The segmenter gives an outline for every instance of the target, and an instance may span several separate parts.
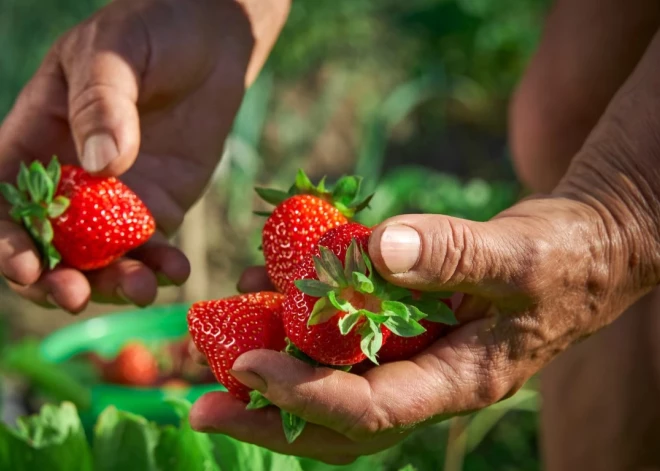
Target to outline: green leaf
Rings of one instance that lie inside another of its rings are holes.
[[[94,432],[94,471],[134,470],[149,471],[158,471],[155,453],[159,437],[159,431],[155,424],[149,422],[143,417],[119,410],[112,406],[104,410],[97,421]]]
[[[317,325],[326,322],[337,314],[337,308],[329,302],[329,297],[323,297],[318,299],[314,306],[307,323],[308,327],[309,326]]]
[[[427,314],[426,320],[431,322],[442,323],[450,325],[457,325],[458,323],[454,313],[448,305],[441,301],[437,301],[433,309],[430,309],[424,312]]]
[[[349,301],[337,297],[334,291],[330,291],[327,296],[328,301],[337,309],[344,312],[352,313],[356,311],[356,310]]]
[[[38,226],[39,238],[42,243],[46,245],[51,243],[54,237],[54,233],[53,228],[51,222],[47,219],[43,219],[45,220],[40,221]]]
[[[378,363],[376,356],[382,345],[382,332],[377,334],[373,332],[370,332],[362,337],[360,344],[362,352],[375,364],[379,364]]]
[[[257,216],[264,217],[270,217],[272,214],[272,212],[266,211],[253,211],[253,214]]]
[[[61,254],[56,250],[54,246],[49,244],[44,249],[44,258],[46,261],[48,266],[51,270],[57,266],[61,261]]]
[[[58,160],[57,156],[53,156],[46,169],[46,172],[49,178],[53,183],[53,184],[56,189],[61,177],[61,167]]]
[[[265,201],[275,206],[279,205],[281,203],[291,196],[287,193],[279,190],[264,188],[260,188],[258,187],[254,189],[260,197]]]
[[[353,272],[359,271],[364,273],[359,267],[358,259],[360,256],[357,245],[356,239],[352,239],[347,249],[344,262],[344,274],[347,280],[352,277]]]
[[[317,297],[322,297],[326,296],[329,292],[334,290],[333,286],[331,286],[318,280],[310,279],[302,279],[294,281],[295,286],[302,292],[310,296]]]
[[[49,202],[53,194],[55,189],[53,184],[46,172],[46,170],[41,162],[35,161],[29,166],[30,177],[28,184],[28,190],[34,202]]]
[[[352,202],[356,199],[363,178],[356,176],[344,176],[338,180],[333,190],[332,196],[334,201],[339,203],[348,208]]]
[[[155,449],[155,457],[157,469],[171,471],[187,471],[191,470],[220,471],[220,466],[216,463],[213,451],[213,445],[208,434],[195,432],[190,426],[188,418],[191,405],[188,401],[177,398],[168,398],[164,400],[173,407],[181,419],[179,427],[168,425],[161,429],[159,441]]]
[[[19,206],[25,203],[25,199],[19,190],[14,186],[8,183],[4,183],[0,182],[0,193],[9,204],[13,206]]]
[[[368,294],[373,293],[375,288],[373,282],[365,275],[356,271],[352,273],[352,280],[355,287],[359,292]]]
[[[418,322],[410,317],[407,321],[400,317],[389,317],[383,324],[394,334],[401,337],[414,337],[424,333],[427,330]]]
[[[0,469],[12,470],[85,471],[92,471],[92,457],[86,437],[75,406],[65,401],[60,406],[49,404],[42,407],[38,415],[19,418],[16,430],[4,424],[0,424]]]
[[[30,173],[27,167],[24,162],[20,162],[20,168],[17,179],[17,184],[19,191],[24,192],[28,192],[30,177]]]
[[[347,335],[357,324],[360,320],[361,316],[360,312],[355,312],[350,314],[345,315],[339,319],[338,324],[339,330],[342,335]]]
[[[319,182],[316,187],[316,191],[319,193],[323,194],[327,192],[326,185],[326,181],[327,177],[325,176],[323,176]]]
[[[316,188],[309,178],[302,169],[299,169],[296,175],[295,182],[295,186],[299,193],[310,193],[317,189]]]
[[[246,407],[247,410],[251,410],[263,408],[268,406],[272,404],[266,397],[264,397],[262,393],[256,390],[252,390],[249,395],[250,397],[250,401]]]
[[[347,286],[347,280],[344,274],[344,268],[338,257],[329,249],[319,245],[319,250],[321,255],[320,262],[322,269],[339,287],[343,287]],[[319,273],[319,280],[326,281],[321,278]],[[315,262],[316,267],[318,270],[318,266]]]
[[[281,410],[281,415],[284,433],[288,443],[293,443],[299,436],[303,431],[306,424],[306,421],[288,412]]]
[[[359,313],[363,316],[379,324],[384,322],[391,318],[391,316],[386,314],[380,314],[376,313],[363,309],[362,309],[357,312]]]
[[[405,321],[409,320],[411,316],[411,312],[405,304],[397,301],[384,301],[380,304],[383,310],[391,313],[395,316],[401,318]]]
[[[61,216],[68,208],[70,204],[70,200],[63,196],[58,196],[48,205],[47,212],[48,218],[55,219]]]
[[[374,194],[368,195],[365,199],[358,203],[353,203],[350,207],[353,213],[356,213],[361,211],[369,207],[370,203],[374,196]]]

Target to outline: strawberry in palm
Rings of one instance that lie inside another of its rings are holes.
[[[456,323],[452,311],[438,298],[446,294],[419,295],[407,289],[394,286],[384,280],[373,270],[367,253],[368,239],[371,233],[371,229],[356,223],[350,223],[328,231],[319,241],[318,248],[303,260],[294,273],[294,284],[288,291],[283,310],[283,320],[286,333],[291,342],[301,351],[315,361],[327,365],[355,365],[368,358],[374,363],[378,363],[377,354],[394,337],[412,338],[423,335],[428,331],[420,322],[451,324]]]
[[[16,186],[0,182],[0,192],[12,206],[10,214],[18,222],[23,224],[36,242],[49,268],[53,268],[62,262],[69,266],[84,271],[102,268],[148,241],[155,231],[155,222],[150,212],[136,194],[118,179],[97,177],[86,173],[82,168],[68,165],[61,166],[55,157],[46,168],[39,162],[33,162],[29,168],[22,164]]]
[[[347,223],[359,211],[367,206],[371,198],[369,197],[362,201],[358,200],[361,178],[349,176],[340,179],[332,191],[326,189],[323,179],[316,187],[303,172],[299,170],[295,183],[288,192],[257,188],[257,192],[264,200],[276,206],[273,212],[269,214],[262,233],[262,244],[266,268],[270,279],[278,291],[286,293],[291,283],[291,276],[294,268],[316,245],[321,237],[326,231]]]
[[[238,356],[248,351],[258,349],[283,350],[286,346],[284,330],[281,321],[281,313],[284,297],[281,293],[261,292],[233,296],[223,299],[195,303],[190,309],[187,317],[189,330],[193,341],[198,350],[205,356],[217,380],[226,387],[231,394],[241,400],[248,402],[250,398],[250,390],[235,379],[229,372]]]

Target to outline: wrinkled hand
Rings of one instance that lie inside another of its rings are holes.
[[[156,218],[159,232],[147,245],[107,268],[86,275],[64,266],[44,273],[34,246],[26,233],[8,217],[6,206],[0,206],[0,273],[17,293],[45,307],[57,306],[72,312],[82,311],[90,298],[100,302],[148,304],[155,300],[158,284],[182,284],[188,277],[189,265],[185,256],[167,242],[181,223],[187,209],[198,199],[209,180],[220,158],[224,141],[242,97],[246,82],[246,73],[255,41],[246,14],[237,1],[211,0],[192,2],[176,0],[120,0],[112,3],[64,35],[48,53],[38,71],[23,91],[0,129],[0,181],[14,181],[20,161],[47,160],[56,153],[64,163],[81,163],[89,172],[105,175],[119,175],[145,202]]]
[[[314,368],[280,353],[262,350],[245,353],[234,363],[233,374],[241,382],[264,393],[271,402],[309,422],[303,434],[291,446],[285,442],[279,413],[274,408],[246,412],[244,404],[223,393],[208,394],[196,403],[191,418],[194,428],[219,432],[284,453],[307,456],[337,464],[347,463],[362,455],[377,452],[403,439],[415,427],[488,406],[515,393],[530,377],[567,346],[613,320],[633,300],[648,288],[648,282],[628,277],[629,242],[636,244],[636,253],[646,253],[640,242],[626,239],[618,227],[588,203],[559,196],[524,201],[489,222],[477,223],[443,216],[411,215],[392,218],[375,229],[368,249],[378,271],[394,284],[422,290],[452,290],[467,293],[456,314],[462,325],[412,360],[377,366],[361,376],[325,368]],[[263,273],[251,268],[242,278],[239,289],[266,288]]]

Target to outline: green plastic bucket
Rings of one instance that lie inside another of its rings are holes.
[[[93,352],[106,356],[115,355],[127,341],[134,340],[154,341],[163,340],[174,340],[184,335],[187,331],[186,316],[188,305],[174,304],[121,312],[78,322],[56,331],[42,341],[40,349],[45,360],[55,363],[61,363],[80,353]],[[176,424],[179,420],[170,406],[162,400],[167,397],[177,396],[193,402],[209,391],[225,390],[221,384],[194,385],[183,389],[153,388],[138,388],[119,385],[99,383],[91,386],[91,400],[89,409],[79,411],[86,430],[91,430],[99,414],[107,407],[113,405],[119,409],[141,415],[149,420],[162,424]]]

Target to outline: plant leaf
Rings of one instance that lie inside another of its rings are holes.
[[[48,206],[47,210],[48,218],[55,219],[61,216],[68,208],[70,204],[70,200],[63,196],[57,196]]]
[[[10,428],[7,424],[0,424],[0,469],[7,470],[37,470],[42,469],[50,471],[92,471],[92,457],[86,437],[75,406],[67,401],[59,405],[47,404],[42,407],[38,415],[18,418],[17,429]]]
[[[57,266],[61,261],[61,255],[53,245],[49,244],[44,248],[44,258],[46,261],[48,266],[51,270]]]
[[[298,169],[295,180],[295,186],[299,193],[312,193],[316,188],[304,171],[302,169]]]
[[[347,208],[351,205],[356,198],[358,194],[360,186],[361,186],[362,178],[357,176],[344,176],[337,181],[332,193],[333,201],[340,203]]]
[[[46,173],[52,182],[55,188],[56,188],[59,183],[61,176],[61,167],[58,160],[57,156],[54,155],[48,165],[46,169]]]
[[[383,310],[391,313],[395,316],[401,318],[405,321],[409,320],[411,316],[411,312],[405,304],[397,301],[383,301],[381,304]]]
[[[255,216],[266,217],[270,217],[272,214],[272,212],[268,211],[253,211],[253,213]]]
[[[400,317],[389,317],[384,323],[387,328],[394,334],[401,337],[414,337],[424,333],[427,330],[418,322],[410,317],[407,321]]]
[[[317,297],[322,297],[326,296],[329,292],[334,290],[333,286],[331,286],[318,280],[310,279],[302,279],[294,281],[295,286],[302,292],[310,296]]]
[[[356,257],[358,253],[356,240],[352,239],[347,249],[344,262],[344,274],[347,280],[352,277],[352,273],[358,271],[358,263]]]
[[[356,312],[356,310],[349,301],[337,297],[335,291],[328,292],[327,298],[332,305],[337,309],[341,311],[351,313]]]
[[[331,250],[323,246],[319,246],[321,257],[320,261],[326,273],[336,282],[339,287],[343,287],[347,286],[347,280],[344,274],[344,268],[341,261],[339,259]]]
[[[363,316],[379,324],[384,322],[391,318],[389,315],[385,314],[380,314],[376,313],[363,309],[362,309],[357,312],[359,313]]]
[[[372,281],[365,275],[359,272],[355,271],[352,274],[352,280],[355,287],[359,292],[369,294],[374,292],[375,287]]]
[[[17,206],[21,205],[25,203],[25,199],[19,190],[14,186],[8,183],[0,182],[0,193],[9,204],[13,206]]]
[[[201,470],[206,471],[220,471],[219,465],[216,463],[213,451],[213,445],[209,435],[192,430],[188,418],[191,405],[188,401],[173,397],[164,399],[175,411],[181,420],[178,427],[167,425],[161,428],[159,440],[155,450],[155,457],[157,469],[161,470],[176,471]]]
[[[357,324],[360,320],[361,316],[360,311],[345,315],[339,319],[338,324],[339,330],[342,335],[347,335]]]
[[[250,402],[247,404],[246,409],[249,410],[259,409],[268,406],[272,404],[266,397],[264,397],[262,393],[256,390],[252,390],[249,394],[250,398]]]
[[[287,193],[280,190],[271,189],[267,188],[260,188],[258,187],[254,189],[260,197],[265,201],[275,206],[280,204],[291,196]]]
[[[329,297],[320,297],[316,302],[311,313],[307,323],[308,326],[317,325],[326,322],[331,318],[337,314],[337,308],[329,302]]]
[[[375,364],[378,365],[377,356],[376,358],[377,353],[382,346],[382,334],[379,329],[377,333],[370,330],[366,335],[363,335],[360,344],[362,352]]]
[[[450,325],[457,325],[458,323],[454,313],[448,305],[441,301],[437,301],[433,309],[430,309],[424,312],[428,315],[424,319],[431,322],[442,323]]]
[[[134,470],[158,471],[155,455],[159,437],[159,431],[155,424],[149,422],[143,417],[130,413],[117,410],[114,406],[110,406],[101,413],[95,427],[94,440],[94,471]]]
[[[303,431],[306,424],[306,421],[288,412],[281,410],[281,415],[283,427],[286,439],[289,444],[294,442],[299,436]]]

